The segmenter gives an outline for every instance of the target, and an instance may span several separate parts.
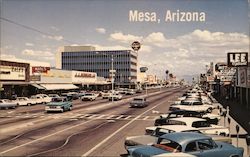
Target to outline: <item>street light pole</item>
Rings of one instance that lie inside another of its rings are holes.
[[[112,68],[111,76],[112,74],[112,81],[111,79],[112,87],[112,102],[113,104],[114,96],[114,68],[113,70],[114,67],[113,62],[114,58],[113,60],[113,54],[111,55],[112,57],[111,61],[112,60],[111,70]]]

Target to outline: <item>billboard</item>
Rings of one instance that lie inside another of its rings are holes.
[[[227,55],[227,59],[228,67],[241,66],[247,66],[248,64],[248,53],[246,52],[229,52]]]
[[[14,80],[21,81],[25,81],[26,77],[25,76],[25,67],[9,66],[1,65],[0,68],[0,80],[9,80],[16,81]]]

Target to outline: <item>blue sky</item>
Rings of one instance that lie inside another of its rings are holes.
[[[139,63],[143,66],[149,66],[149,72],[159,75],[163,75],[163,72],[168,69],[178,76],[197,74],[204,71],[205,65],[212,61],[225,61],[227,51],[248,51],[249,42],[248,4],[247,0],[149,0],[63,0],[2,0],[1,7],[1,17],[8,19],[15,22],[38,30],[48,34],[42,34],[5,21],[1,19],[1,43],[2,57],[9,57],[26,58],[35,60],[38,58],[43,61],[50,62],[53,66],[55,63],[55,53],[60,46],[69,45],[93,45],[100,49],[130,49],[130,45],[133,40],[138,40],[142,42],[142,48],[139,52]],[[167,10],[174,12],[178,10],[185,12],[205,12],[206,16],[206,22],[164,22],[165,15]],[[155,12],[158,18],[162,19],[160,23],[148,22],[129,22],[128,14],[130,10],[136,10],[146,12]]]

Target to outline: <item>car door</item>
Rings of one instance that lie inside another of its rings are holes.
[[[198,156],[201,157],[220,157],[224,156],[223,151],[219,151],[218,148],[218,146],[210,139],[205,139],[201,140],[198,140],[197,143],[198,149],[200,152]]]

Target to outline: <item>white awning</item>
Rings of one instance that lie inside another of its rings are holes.
[[[76,89],[80,88],[72,84],[41,84],[41,86],[45,88],[47,90],[59,90],[64,89],[65,90],[72,89]]]
[[[38,89],[45,89],[45,88],[37,84],[30,84],[33,86]]]

